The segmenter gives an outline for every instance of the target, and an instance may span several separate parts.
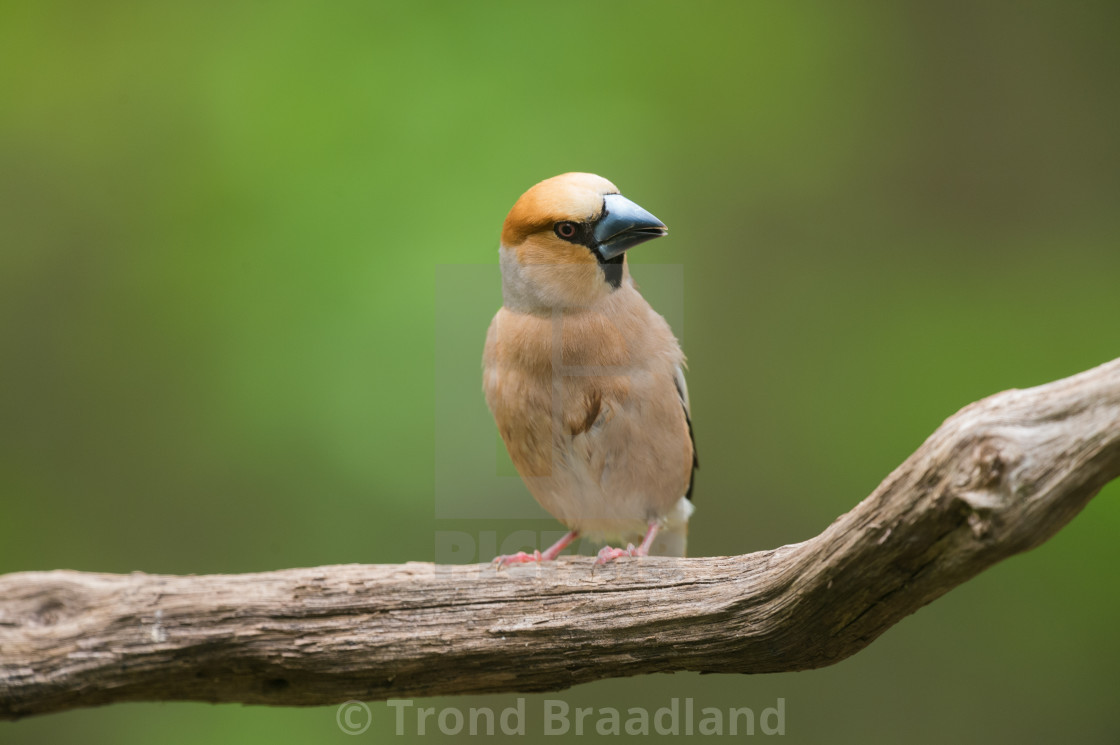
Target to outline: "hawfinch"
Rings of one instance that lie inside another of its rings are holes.
[[[504,220],[499,251],[504,303],[489,326],[483,359],[485,397],[513,463],[538,503],[571,531],[547,550],[496,557],[497,565],[553,559],[579,535],[601,542],[629,543],[626,549],[605,547],[598,554],[600,564],[624,556],[684,556],[693,476],[697,463],[691,428],[689,398],[683,374],[684,356],[667,322],[640,295],[629,273],[625,252],[639,244],[668,233],[662,221],[622,195],[612,183],[591,173],[567,173],[538,183],[522,195]]]

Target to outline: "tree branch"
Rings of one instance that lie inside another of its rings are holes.
[[[998,561],[1044,542],[1072,518],[1103,485],[1120,474],[1120,359],[1078,375],[1033,389],[1006,391],[965,407],[947,421],[867,498],[810,541],[737,557],[623,560],[597,568],[588,557],[566,557],[551,565],[514,567],[498,572],[488,565],[450,566],[416,563],[393,566],[347,565],[240,575],[186,576],[92,574],[64,570],[0,575],[0,719],[122,701],[185,700],[282,705],[322,705],[344,701],[512,691],[548,691],[602,678],[682,670],[729,673],[794,671],[829,665],[861,650],[893,624]]]

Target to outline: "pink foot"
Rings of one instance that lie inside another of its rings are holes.
[[[625,549],[604,546],[598,553],[596,564],[603,564],[625,556],[636,557],[647,556],[654,540],[660,529],[660,524],[656,521],[651,521],[648,526],[647,532],[640,545],[636,549],[632,543]]]
[[[520,551],[515,554],[497,556],[492,562],[499,569],[513,564],[552,561],[574,540],[579,536],[578,531],[571,531],[543,552],[536,550],[531,554]]]
[[[604,564],[622,557],[631,557],[644,556],[648,555],[648,550],[641,547],[635,548],[633,544],[628,544],[627,549],[617,548],[613,548],[609,546],[604,546],[598,553],[595,564]]]
[[[511,555],[500,555],[494,558],[492,562],[499,569],[512,564],[539,562],[543,560],[541,552],[537,550],[530,554],[521,551]]]

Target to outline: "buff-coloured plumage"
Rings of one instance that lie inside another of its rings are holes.
[[[636,244],[666,233],[660,221],[620,195],[612,183],[592,174],[568,173],[536,184],[517,201],[503,225],[500,258],[503,280],[503,304],[490,325],[484,353],[484,392],[515,467],[538,502],[573,532],[547,551],[497,558],[500,563],[554,558],[577,534],[604,541],[641,542],[637,548],[602,550],[600,561],[649,552],[683,556],[695,457],[681,350],[666,321],[642,298],[630,277],[624,251]]]

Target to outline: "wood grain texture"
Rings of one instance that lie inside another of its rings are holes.
[[[124,701],[187,700],[278,705],[322,705],[346,701],[508,691],[550,691],[601,678],[683,670],[729,673],[793,671],[829,665],[861,650],[893,624],[996,562],[1044,542],[1072,518],[1105,483],[1120,475],[1120,359],[1078,375],[1033,389],[1006,391],[968,406],[949,419],[868,497],[810,541],[742,556],[686,559],[641,558],[595,567],[589,557],[567,557],[547,566],[516,566],[499,572],[487,565],[333,566],[238,575],[184,576],[94,574],[69,571],[29,572],[0,576],[0,719]]]

